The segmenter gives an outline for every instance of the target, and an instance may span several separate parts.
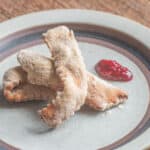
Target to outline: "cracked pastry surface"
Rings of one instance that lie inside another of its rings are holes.
[[[46,100],[51,99],[55,97],[55,92],[50,88],[43,86],[35,85],[28,83],[27,78],[27,73],[19,66],[12,68],[5,72],[3,79],[3,91],[4,95],[9,102],[21,102],[35,100]]]
[[[18,62],[20,63],[23,70],[27,72],[27,78],[29,82],[29,83],[37,85],[43,85],[47,87],[50,87],[54,89],[58,89],[60,87],[55,83],[59,83],[60,81],[55,72],[54,67],[53,61],[49,58],[38,54],[38,53],[32,51],[22,50],[18,53],[17,58]],[[59,87],[54,87],[57,85]]]
[[[28,73],[23,70],[21,66],[17,66],[17,67],[12,68],[7,71],[4,76],[3,82],[4,86],[4,95],[8,101],[13,102],[19,102],[35,100],[50,100],[54,98],[58,89],[60,90],[60,88],[53,88],[56,87],[61,87],[59,82],[55,82],[54,84],[50,84],[49,87],[44,86],[44,81],[42,85],[36,85],[35,82],[32,84],[28,81],[27,76]],[[127,98],[127,93],[124,91],[116,87],[109,84],[103,80],[102,80],[91,73],[87,72],[88,84],[88,92],[86,97],[85,104],[92,108],[96,110],[103,111],[121,103],[123,103]],[[36,71],[35,81],[38,79],[38,73]],[[34,57],[34,53],[30,53],[32,57]],[[25,55],[27,56],[23,57],[28,59],[29,55]],[[46,74],[50,74],[51,70]],[[50,80],[54,80],[53,78],[50,78]],[[55,78],[57,77],[55,76],[51,76]],[[52,88],[51,86],[55,85]],[[35,53],[38,55],[40,54]],[[46,78],[45,81],[47,80]]]
[[[103,80],[86,71],[84,63],[79,48],[72,31],[65,27],[61,26],[50,30],[44,35],[45,41],[50,49],[52,54],[52,58],[48,58],[33,52],[22,50],[18,55],[18,60],[22,67],[17,67],[9,70],[5,73],[4,78],[4,96],[10,101],[18,102],[32,100],[30,99],[40,100],[44,100],[53,99],[51,104],[39,111],[39,113],[44,121],[51,127],[55,127],[61,124],[65,120],[69,118],[75,111],[79,110],[82,105],[86,104],[92,108],[98,110],[102,111],[123,102],[127,99],[127,93],[124,91],[116,87],[109,84]]]
[[[87,78],[85,65],[78,46],[76,39],[75,39],[73,31],[64,26],[60,26],[53,29],[48,30],[44,35],[44,39],[49,48],[52,55],[53,63],[54,61],[55,72],[58,77],[58,78],[63,86],[62,90],[56,92],[56,98],[52,100],[52,104],[50,104],[46,107],[39,111],[39,113],[42,119],[51,127],[55,127],[59,125],[65,120],[67,119],[74,114],[75,111],[79,110],[81,106],[85,103],[85,98],[87,94]]]
[[[88,90],[85,103],[92,108],[97,110],[101,110],[102,111],[110,108],[120,103],[124,102],[127,98],[127,93],[119,88],[116,87],[105,81],[100,78],[97,77],[91,73],[87,71],[88,86]],[[23,50],[18,53],[18,59],[21,65],[22,66],[26,65],[26,68],[23,67],[26,72],[28,73],[33,72],[33,77],[29,78],[28,79],[29,82],[34,84],[38,84],[36,82],[41,74],[39,70],[39,72],[35,74],[34,70],[38,70],[38,66],[42,66],[39,60],[38,64],[34,61],[38,59],[33,59],[33,57],[43,58],[41,63],[44,63],[44,61],[49,61],[49,66],[51,66],[45,73],[46,75],[42,76],[40,79],[41,82],[38,83],[41,85],[47,85],[47,81],[49,81],[49,83],[53,82],[53,84],[49,84],[49,86],[50,88],[58,90],[56,87],[62,87],[62,86],[58,80],[58,76],[55,74],[53,60],[47,57],[41,55],[35,52],[31,51]],[[32,60],[32,62],[28,63],[24,63],[27,62],[29,61],[27,60]],[[43,75],[44,73],[44,71],[42,71]],[[34,64],[36,65],[31,65]],[[30,67],[30,72],[29,70]],[[46,78],[48,79],[43,79]],[[33,79],[32,81],[30,80]]]
[[[88,79],[88,91],[86,99],[86,104],[92,108],[96,110],[104,111],[105,110],[115,106],[126,101],[128,97],[127,93],[123,90],[101,79],[96,76],[95,76],[89,72],[87,73]]]

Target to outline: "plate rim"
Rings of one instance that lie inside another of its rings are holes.
[[[109,13],[107,12],[91,10],[83,9],[56,9],[54,10],[47,10],[36,12],[31,13],[20,16],[18,16],[9,20],[5,21],[0,24],[0,39],[7,35],[29,27],[41,25],[41,24],[56,23],[68,21],[73,23],[77,21],[80,23],[89,23],[97,25],[103,26],[114,29],[129,35],[130,36],[141,42],[150,49],[150,28],[147,27],[137,22],[127,18]],[[92,18],[94,19],[89,20],[88,17]],[[74,14],[77,14],[73,16],[75,17],[70,17]],[[39,19],[42,15],[42,19],[39,20],[38,17]],[[65,16],[65,18],[62,17]],[[55,16],[53,17],[50,16]],[[11,24],[11,29],[10,27]]]

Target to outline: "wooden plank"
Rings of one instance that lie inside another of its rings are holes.
[[[27,13],[50,9],[71,8],[90,9],[102,11],[112,12],[111,13],[127,17],[143,24],[149,27],[150,27],[150,16],[149,18],[150,12],[150,0],[102,0],[0,0],[0,21],[3,21],[19,15],[22,15]]]

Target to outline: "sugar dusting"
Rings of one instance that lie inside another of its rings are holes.
[[[109,110],[104,113],[107,115],[109,115],[113,113],[111,112],[113,111]]]
[[[124,107],[123,103],[122,105],[121,103],[118,107],[119,109],[123,109]]]

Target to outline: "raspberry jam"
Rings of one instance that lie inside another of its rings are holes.
[[[98,74],[105,79],[109,80],[120,81],[128,81],[132,80],[133,76],[132,72],[126,67],[123,66],[116,61],[114,60],[108,60],[102,59],[104,60],[101,60],[96,64],[95,69]]]

